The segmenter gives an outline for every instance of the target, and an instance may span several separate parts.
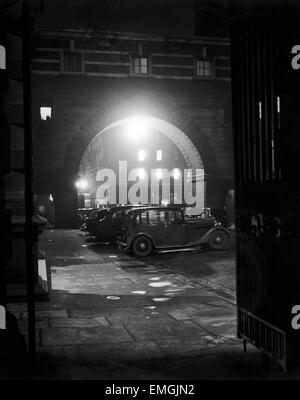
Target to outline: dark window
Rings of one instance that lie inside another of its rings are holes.
[[[212,75],[212,62],[209,60],[197,60],[196,63],[196,72],[197,76],[207,77],[211,77]]]
[[[82,70],[82,57],[81,53],[71,52],[72,51],[68,51],[64,52],[64,71],[75,72],[81,72]]]
[[[147,212],[144,212],[140,214],[140,222],[146,224],[148,221],[148,217]]]
[[[117,211],[113,213],[112,218],[113,220],[117,220],[122,218],[123,216],[123,211]]]
[[[148,74],[148,69],[149,71],[148,64],[148,59],[145,57],[134,57],[133,60],[133,73],[136,74]]]
[[[142,212],[138,214],[136,214],[135,219],[135,223],[138,224],[147,224],[148,222],[148,213],[146,212]]]
[[[149,212],[149,222],[150,224],[165,223],[166,219],[165,218],[165,211],[161,211],[151,210]]]
[[[174,223],[182,223],[184,222],[182,212],[180,211],[170,211],[169,214],[169,222]]]

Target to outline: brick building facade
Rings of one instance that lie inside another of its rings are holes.
[[[170,36],[149,34],[65,29],[39,29],[35,37],[32,63],[34,111],[35,177],[37,195],[52,194],[55,202],[57,227],[73,227],[76,219],[77,195],[74,184],[82,155],[91,141],[99,132],[112,123],[135,113],[142,114],[164,120],[183,131],[196,147],[203,162],[206,180],[206,206],[222,210],[227,192],[233,187],[232,144],[231,127],[229,42],[225,39],[185,36]],[[51,119],[41,120],[39,111],[42,106],[51,108]]]

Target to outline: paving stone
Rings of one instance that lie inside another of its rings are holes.
[[[198,316],[201,317],[222,317],[226,315],[230,316],[236,316],[236,310],[232,308],[218,308],[210,307],[206,307],[204,308],[199,308],[198,312]]]
[[[70,379],[75,380],[109,380],[113,381],[120,380],[150,380],[154,381],[160,379],[168,380],[175,378],[171,374],[163,373],[158,369],[150,371],[144,369],[140,369],[134,366],[125,365],[119,364],[107,364],[103,366],[81,367],[73,367],[69,369]]]
[[[167,340],[159,339],[156,342],[157,344],[162,350],[167,357],[178,357],[182,355],[187,356],[194,356],[201,355],[205,352],[213,351],[216,347],[216,345],[212,343],[208,343],[200,337],[196,342],[184,343],[177,339],[171,339]]]
[[[52,346],[44,347],[44,346],[39,349],[37,356],[38,358],[38,363],[39,367],[48,366],[69,366],[78,364],[80,360],[80,354],[79,347],[71,346]]]
[[[176,379],[185,380],[217,380],[240,379],[245,375],[250,376],[252,375],[241,370],[242,366],[234,361],[223,352],[218,353],[212,352],[207,353],[204,353],[196,357],[182,357],[167,359],[146,361],[138,361],[133,364],[136,368],[147,370],[149,372],[154,371],[158,369],[163,375],[169,375]],[[256,378],[253,374],[251,378]]]
[[[46,318],[67,318],[68,316],[67,310],[61,309],[55,309],[51,310],[42,310],[36,311],[36,317],[37,319]],[[25,313],[22,313],[22,318],[27,319],[27,312],[23,312]]]
[[[189,321],[185,321],[168,323],[168,321],[164,324],[160,319],[156,320],[155,319],[151,320],[146,320],[142,322],[128,323],[125,325],[127,329],[133,337],[137,340],[152,340],[156,341],[159,339],[177,339],[183,343],[189,342],[194,343],[199,341],[200,337],[207,334],[206,330]]]
[[[105,346],[101,345],[94,346],[79,346],[78,349],[80,353],[81,359],[81,364],[86,365],[95,365],[102,364],[104,359],[112,361],[127,361],[143,359],[150,359],[163,357],[163,353],[159,346],[152,341],[138,341],[130,343],[106,344]]]
[[[177,305],[176,309],[167,311],[169,315],[178,320],[183,320],[190,319],[193,317],[197,316],[199,312],[199,309],[196,308],[188,305],[183,305],[179,307]]]
[[[122,318],[123,317],[130,316],[138,318],[144,314],[144,308],[140,307],[136,308],[126,307],[111,307],[110,303],[107,302],[106,304],[103,304],[101,308],[85,309],[69,309],[69,315],[73,318],[89,318],[101,316],[111,317],[114,316]]]
[[[50,322],[50,326],[53,328],[59,328],[70,327],[77,328],[94,327],[105,326],[109,326],[109,322],[107,321],[105,317],[96,317],[94,318],[69,318],[51,319]]]
[[[193,321],[201,326],[205,328],[213,334],[217,336],[226,336],[231,335],[232,337],[236,336],[237,329],[236,318],[235,316],[225,316],[219,317],[213,316],[215,317],[199,317],[193,318]]]
[[[104,343],[114,343],[131,342],[132,340],[131,336],[127,333],[125,329],[121,327],[111,327],[103,326],[105,327],[94,328],[96,327],[88,328],[51,328],[43,330],[42,329],[41,342],[43,346],[47,346],[54,345],[52,346],[77,345],[82,345],[87,344],[92,345]]]
[[[125,312],[116,313],[112,315],[108,315],[107,318],[112,325],[118,325],[133,326],[136,324],[141,324],[145,323],[149,324],[154,323],[152,324],[157,324],[157,323],[165,325],[166,324],[172,324],[174,321],[170,316],[164,313],[160,313],[160,312],[156,310],[147,309],[143,309],[139,311],[134,310],[131,312],[123,313]]]
[[[116,266],[115,265],[113,262],[109,262],[106,260],[102,260],[102,261],[96,264],[90,265],[85,265],[86,268],[88,272],[95,271],[99,271],[99,269],[103,270],[105,267],[105,270],[112,269]]]
[[[36,322],[36,328],[47,328],[50,326],[49,319],[47,318],[36,318],[35,324]],[[22,331],[27,330],[28,326],[28,320],[25,318],[21,318],[23,319],[19,319],[18,323],[19,327]]]

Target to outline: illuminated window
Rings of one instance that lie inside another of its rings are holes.
[[[145,57],[134,57],[133,60],[133,73],[136,74],[148,74],[148,59]]]
[[[259,102],[259,119],[262,119],[262,104],[263,103]]]
[[[46,120],[51,119],[52,113],[52,108],[50,107],[40,107],[40,116],[41,120],[45,121]]]
[[[144,161],[146,156],[146,154],[144,150],[139,150],[138,153],[138,160],[140,161]]]
[[[4,46],[0,45],[0,69],[6,69],[6,51]]]
[[[280,113],[280,97],[277,97],[277,113]]]
[[[157,162],[158,161],[162,161],[162,150],[157,150],[156,155]]]
[[[197,60],[196,63],[196,72],[197,76],[207,77],[211,77],[212,75],[212,64],[210,60]]]

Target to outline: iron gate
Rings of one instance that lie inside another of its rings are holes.
[[[258,18],[238,19],[232,25],[231,36],[232,85],[236,192],[237,266],[238,336],[251,342],[276,361],[285,369],[287,357],[296,355],[296,337],[291,328],[291,309],[294,304],[299,304],[299,285],[300,279],[297,264],[300,255],[299,250],[300,195],[297,186],[299,167],[299,140],[295,130],[299,123],[300,97],[299,84],[300,72],[296,73],[291,66],[291,49],[300,39],[300,32],[290,13],[288,20],[275,15]]]

